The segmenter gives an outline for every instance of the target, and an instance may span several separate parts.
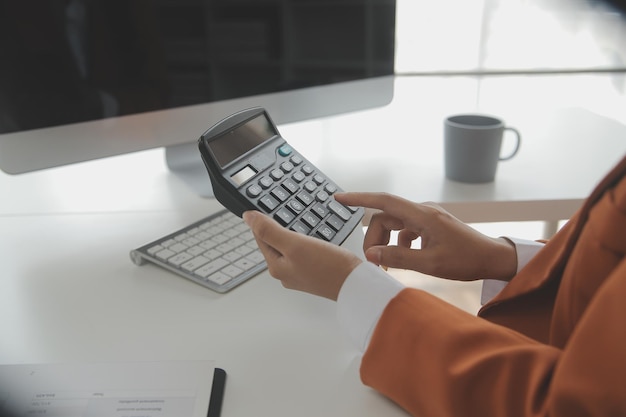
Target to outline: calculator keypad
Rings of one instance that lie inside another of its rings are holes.
[[[360,220],[363,214],[363,210],[346,207],[335,200],[332,196],[335,192],[339,191],[339,187],[317,170],[288,145],[284,145],[278,148],[277,156],[278,160],[271,169],[260,174],[243,186],[242,192],[258,206],[261,210],[270,215],[282,225],[300,233],[316,237],[331,242],[340,244],[354,228]]]

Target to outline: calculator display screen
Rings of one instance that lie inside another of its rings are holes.
[[[221,136],[209,142],[208,145],[217,161],[222,168],[242,155],[278,134],[264,114],[262,114],[227,132]]]

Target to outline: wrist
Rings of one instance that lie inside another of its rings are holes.
[[[517,254],[515,244],[505,237],[499,237],[497,238],[492,238],[495,250],[493,254],[493,267],[492,272],[488,278],[508,282],[517,274]]]

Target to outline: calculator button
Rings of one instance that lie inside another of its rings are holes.
[[[295,199],[288,202],[287,206],[294,214],[298,214],[304,210],[305,206]]]
[[[305,175],[302,172],[298,171],[292,175],[293,180],[299,183],[303,181],[305,179]]]
[[[295,219],[295,215],[290,211],[283,207],[279,210],[278,210],[274,216],[275,219],[284,226],[288,225],[289,224]]]
[[[337,215],[333,214],[326,221],[334,230],[339,231],[344,225],[344,223]]]
[[[259,185],[265,189],[269,188],[274,182],[271,178],[267,177],[264,177],[259,180]]]
[[[325,218],[329,211],[325,206],[319,203],[317,203],[312,207],[312,211],[316,213],[321,219]]]
[[[298,186],[293,180],[289,179],[287,179],[282,183],[283,187],[289,191],[291,193],[289,194],[294,194],[298,191],[299,187]]]
[[[309,212],[304,213],[301,219],[306,225],[312,228],[314,228],[320,221],[320,220],[316,215],[309,211]]]
[[[308,165],[304,165],[302,168],[302,172],[306,175],[311,175],[314,171],[312,167]]]
[[[296,221],[291,227],[291,229],[297,232],[308,236],[311,231],[311,229],[302,222],[300,221]]]
[[[293,164],[291,162],[287,161],[285,162],[283,162],[280,167],[281,167],[282,171],[286,173],[290,172],[295,168]]]
[[[314,192],[317,188],[317,187],[314,183],[309,181],[310,182],[305,183],[304,188],[310,193]]]
[[[337,187],[334,185],[330,183],[328,183],[324,188],[326,192],[330,194],[334,194],[337,190]]]
[[[306,192],[305,191],[301,191],[303,192],[298,193],[296,197],[298,200],[306,206],[309,206],[314,200],[312,196]]]
[[[254,184],[254,185],[249,186],[246,191],[246,193],[249,197],[254,198],[258,197],[262,192],[262,188],[258,185]]]
[[[322,183],[326,180],[325,179],[322,175],[318,174],[317,174],[313,176],[313,180],[319,185],[324,184]]]
[[[286,144],[281,146],[278,149],[278,153],[282,156],[289,156],[293,151],[294,150],[290,147],[292,146],[286,145]]]
[[[282,171],[279,169],[275,169],[270,172],[270,176],[275,180],[280,180],[284,175],[283,171]]]
[[[316,194],[316,200],[323,202],[329,199],[329,194],[328,193],[324,191],[321,191]]]
[[[260,206],[268,212],[268,213],[272,211],[278,206],[279,202],[277,201],[272,197],[268,195],[265,196],[260,198],[258,202],[259,206]]]
[[[286,189],[281,186],[278,186],[273,189],[270,193],[273,197],[275,197],[278,201],[283,202],[287,200],[289,196],[289,194]]]
[[[332,240],[336,233],[327,225],[322,225],[321,227],[317,229],[316,234],[320,237],[328,241]]]
[[[331,200],[328,205],[329,209],[343,220],[346,221],[350,219],[351,215],[350,211],[344,206],[336,201],[337,200]]]
[[[298,165],[300,165],[303,161],[303,160],[300,156],[296,155],[293,155],[290,159],[293,164],[297,166]]]

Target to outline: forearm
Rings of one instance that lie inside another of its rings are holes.
[[[392,399],[413,415],[464,416],[529,416],[542,415],[542,409],[532,410],[533,405],[542,403],[547,391],[547,380],[559,357],[560,351],[538,343],[518,333],[467,313],[423,291],[406,288],[394,298],[379,320],[361,365],[361,377],[364,383]]]

